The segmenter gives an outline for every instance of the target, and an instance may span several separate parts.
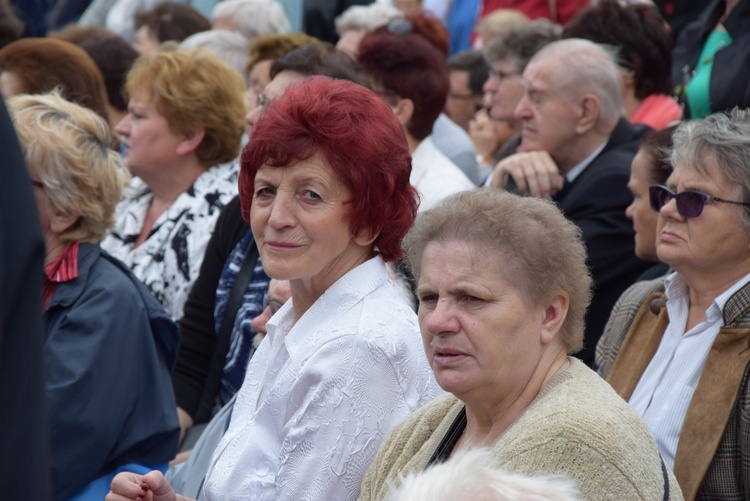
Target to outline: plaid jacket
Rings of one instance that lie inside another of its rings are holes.
[[[725,326],[720,331],[714,343],[686,414],[676,452],[674,471],[686,500],[743,500],[750,498],[750,284],[741,289],[726,302],[723,313]],[[657,280],[638,282],[625,291],[616,304],[596,349],[596,369],[625,400],[629,399],[639,380],[656,351],[669,321],[667,314],[663,278]]]

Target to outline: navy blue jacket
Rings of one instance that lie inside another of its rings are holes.
[[[59,283],[45,311],[46,335],[44,348],[46,375],[45,393],[50,424],[50,461],[54,499],[64,499],[78,492],[90,482],[124,464],[160,465],[173,458],[177,448],[179,426],[170,375],[179,348],[179,333],[174,323],[161,305],[138,280],[127,267],[95,245],[82,243],[78,255],[79,277],[69,282]]]

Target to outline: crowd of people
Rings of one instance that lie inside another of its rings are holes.
[[[8,159],[0,199],[0,324],[0,473],[11,499],[96,501],[261,500],[683,500],[750,499],[750,106],[748,0],[717,0],[680,5],[658,1],[350,0],[334,4],[320,0],[69,0],[55,2],[0,0],[0,144]]]

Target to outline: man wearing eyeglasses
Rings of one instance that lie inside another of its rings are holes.
[[[676,271],[664,278],[636,283],[618,300],[596,351],[597,370],[642,417],[652,431],[665,462],[672,467],[686,499],[749,499],[750,493],[750,352],[748,341],[750,337],[750,113],[746,110],[735,110],[728,114],[714,114],[703,120],[683,123],[674,133],[671,159],[674,169],[664,185],[649,186],[649,203],[657,213],[656,248],[657,257]]]
[[[624,212],[633,199],[627,187],[631,163],[637,150],[637,141],[647,128],[633,126],[624,118],[619,89],[619,78],[613,54],[601,46],[584,40],[570,39],[548,44],[533,57],[522,74],[523,94],[515,110],[515,116],[521,123],[520,141],[514,154],[501,161],[493,172],[491,185],[557,201],[566,216],[581,228],[595,285],[594,293],[587,317],[584,349],[576,355],[589,365],[593,364],[595,346],[616,299],[650,265],[634,256],[634,231]]]
[[[485,60],[489,67],[489,73],[483,87],[484,94],[483,103],[486,109],[477,113],[470,125],[470,134],[474,142],[483,179],[487,178],[489,173],[482,170],[484,168],[490,171],[495,165],[498,158],[504,155],[506,142],[515,145],[520,132],[520,121],[514,117],[514,111],[524,92],[521,79],[521,74],[534,54],[546,45],[559,39],[562,31],[561,27],[545,19],[539,19],[534,21],[511,27],[492,40],[483,51]],[[511,139],[516,138],[515,144]]]

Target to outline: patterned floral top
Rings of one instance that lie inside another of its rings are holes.
[[[233,162],[214,166],[201,175],[189,189],[179,196],[169,209],[158,218],[145,242],[136,248],[132,248],[141,231],[152,197],[151,191],[141,179],[133,178],[127,189],[125,199],[117,205],[115,226],[101,243],[101,247],[127,264],[139,278],[165,307],[175,321],[183,316],[183,307],[193,283],[198,274],[207,245],[221,210],[238,192],[237,182],[240,164]]]

